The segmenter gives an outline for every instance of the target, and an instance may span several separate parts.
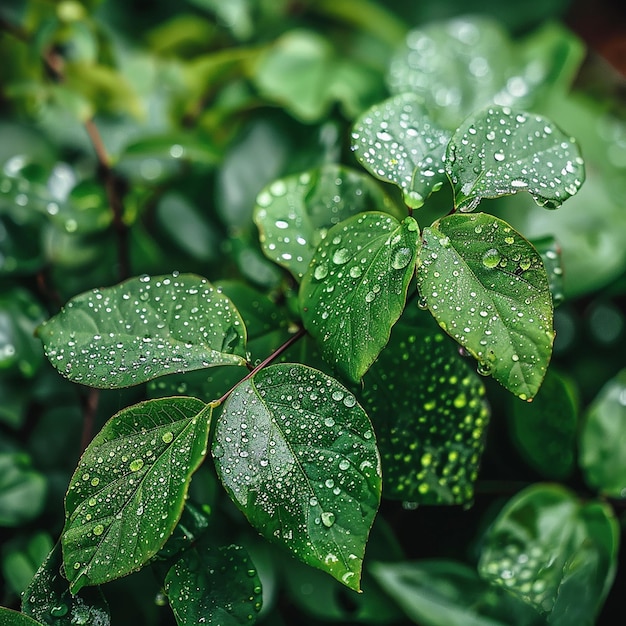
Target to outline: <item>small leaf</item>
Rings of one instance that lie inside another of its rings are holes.
[[[426,312],[412,320],[405,314],[393,329],[390,341],[363,380],[363,404],[374,424],[382,460],[385,497],[423,504],[463,504],[471,502],[489,419],[489,409],[484,397],[485,389],[479,378],[459,355],[454,343],[440,331]]]
[[[27,454],[15,452],[0,452],[0,527],[17,527],[37,517],[43,511],[48,484],[44,476],[32,468],[31,459]]]
[[[281,544],[302,561],[329,573],[351,589],[358,590],[366,541],[380,500],[381,484],[380,462],[369,419],[352,394],[334,379],[303,365],[286,364],[270,366],[238,386],[225,403],[222,415],[217,424],[212,451],[219,475],[229,495],[255,528],[268,540]]]
[[[401,223],[389,215],[371,212],[352,217],[333,227],[318,247],[308,270],[302,281],[299,294],[304,326],[317,341],[325,359],[351,381],[358,382],[389,339],[390,331],[404,308],[409,281],[413,275],[418,246],[418,225],[412,217],[408,217]]]
[[[606,384],[586,412],[580,437],[580,464],[587,483],[602,494],[617,498],[626,498],[626,368]]]
[[[26,536],[18,536],[4,543],[2,550],[2,572],[7,587],[17,594],[22,594],[29,585],[35,574],[52,549],[52,540],[48,533],[40,531]]]
[[[556,209],[567,199],[577,193],[585,178],[584,165],[576,140],[565,134],[546,118],[539,115],[513,110],[507,107],[492,106],[468,117],[456,131],[449,142],[446,153],[446,171],[454,187],[456,209],[465,212],[471,212],[483,198],[495,198],[527,190],[538,205]]]
[[[444,156],[450,136],[449,132],[440,128],[430,117],[420,97],[410,92],[387,100],[368,109],[355,123],[352,134],[352,147],[360,163],[372,174],[382,180],[396,184],[402,190],[405,203],[412,208],[420,208],[430,194],[440,189],[446,179],[444,164]]]
[[[143,402],[123,410],[109,420],[84,453],[70,483],[66,498],[66,523],[62,538],[65,571],[73,594],[84,586],[103,583],[123,576],[138,569],[160,550],[174,529],[181,515],[191,476],[204,459],[212,408],[194,398],[176,397]]]
[[[583,504],[569,491],[557,485],[534,485],[517,494],[505,506],[484,537],[478,573],[485,579],[504,588],[549,616],[548,622],[553,623],[551,613],[558,608],[559,613],[576,611],[576,623],[591,624],[612,581],[619,538],[619,527],[608,505],[592,502]],[[593,601],[591,605],[585,602],[575,607],[563,605],[561,597],[566,585],[577,586],[579,591],[591,586]],[[578,571],[584,574],[582,580],[575,575]],[[586,566],[591,562],[595,564],[591,570]]]
[[[540,257],[531,244],[505,222],[487,214],[480,213],[473,215],[456,214],[441,219],[423,231],[417,278],[421,296],[440,326],[479,361],[479,373],[492,376],[507,389],[525,401],[532,399],[540,387],[551,355],[554,336],[552,300],[544,267]]]
[[[22,613],[6,608],[0,606],[0,623],[3,626],[44,626],[39,622]]]
[[[262,607],[261,583],[256,570],[245,549],[236,545],[214,548],[202,544],[188,551],[170,568],[165,581],[165,591],[179,626],[202,623],[218,626],[242,626],[255,623],[257,614]]]
[[[108,289],[95,289],[73,298],[60,313],[38,328],[38,334],[43,342],[46,355],[61,374],[73,381],[99,388],[116,388],[138,384],[167,373],[182,372],[218,365],[245,365],[245,327],[239,314],[228,298],[212,287],[206,279],[193,275],[181,275],[134,278]]]
[[[366,211],[385,210],[392,214],[397,212],[388,198],[370,177],[341,166],[333,164],[274,181],[257,196],[254,220],[259,229],[261,245],[266,256],[291,271],[298,281],[304,275],[317,247],[330,228],[352,215]]]

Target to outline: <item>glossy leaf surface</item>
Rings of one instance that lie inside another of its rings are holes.
[[[246,333],[241,317],[228,298],[212,287],[206,279],[190,274],[167,276],[134,278],[108,289],[96,289],[73,298],[60,313],[39,327],[38,334],[44,344],[46,355],[59,372],[74,382],[101,388],[116,388],[138,384],[167,373],[188,371],[218,365],[244,365]]]
[[[195,398],[177,397],[147,401],[123,410],[109,420],[85,451],[71,480],[66,499],[66,523],[62,539],[65,570],[73,594],[85,585],[102,583],[125,575],[140,568],[162,547],[174,529],[180,517],[191,476],[204,458],[212,409]]]
[[[491,375],[507,389],[522,399],[529,400],[537,393],[551,356],[554,333],[552,326],[553,310],[546,273],[541,258],[531,244],[505,222],[487,214],[479,213],[474,215],[455,214],[442,219],[423,231],[417,278],[421,296],[440,326],[478,360],[480,373]]]
[[[214,548],[202,544],[188,551],[170,568],[165,581],[165,590],[177,622],[181,626],[200,623],[217,626],[242,626],[255,623],[257,614],[262,607],[261,583],[253,564],[244,548],[236,545]]]
[[[260,231],[260,241],[266,256],[289,270],[299,281],[306,271],[317,247],[330,228],[347,218],[360,212],[385,210],[392,214],[399,213],[393,206],[388,198],[368,176],[341,166],[329,164],[317,169],[274,181],[257,196],[254,219]]]
[[[304,326],[317,341],[325,359],[350,380],[356,382],[362,377],[389,339],[391,328],[404,309],[408,285],[414,271],[418,247],[418,225],[412,217],[408,217],[401,223],[391,216],[381,213],[366,213],[348,219],[332,228],[318,247],[300,288],[300,304]]]
[[[316,370],[297,364],[272,365],[238,386],[225,403],[223,413],[217,423],[212,451],[221,480],[233,500],[256,529],[269,540],[281,544],[302,561],[327,572],[352,589],[358,590],[366,541],[380,500],[381,486],[380,463],[371,424],[353,394],[335,380]]]
[[[390,341],[363,379],[363,404],[374,424],[382,460],[385,497],[421,504],[462,504],[471,502],[489,419],[489,410],[485,397],[485,389],[479,377],[459,354],[454,344],[437,326],[426,312],[418,312],[410,315],[405,314],[393,329]]]
[[[446,171],[454,187],[456,208],[465,212],[472,211],[483,198],[493,198],[528,191],[536,203],[547,208],[557,208],[567,199],[577,193],[585,178],[584,165],[576,140],[565,134],[553,123],[545,117],[503,107],[492,106],[468,117],[455,132],[448,145],[446,153]]]
[[[412,208],[419,208],[431,193],[440,189],[446,179],[443,161],[450,134],[447,130],[440,128],[430,116],[421,98],[413,93],[406,93],[387,100],[368,109],[355,123],[352,134],[352,147],[360,163],[372,174],[382,180],[396,184],[402,190],[405,203]]]

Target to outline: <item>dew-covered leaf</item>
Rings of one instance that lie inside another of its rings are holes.
[[[37,517],[42,511],[44,507],[48,483],[45,477],[33,468],[30,456],[24,453],[16,452],[0,452],[0,527],[17,527]]]
[[[511,435],[520,453],[531,466],[547,478],[555,480],[564,480],[570,475],[574,467],[578,410],[576,396],[571,383],[550,368],[547,373],[540,389],[532,403],[522,403],[513,399],[508,413],[511,421]]]
[[[352,215],[367,211],[386,211],[399,217],[398,211],[374,181],[368,176],[339,165],[329,164],[320,168],[274,181],[257,196],[254,220],[259,229],[261,245],[266,256],[291,271],[299,281],[307,269],[315,250],[330,228]]]
[[[199,400],[186,396],[146,401],[123,410],[110,419],[85,451],[71,480],[65,501],[66,521],[62,541],[65,570],[73,594],[83,586],[103,583],[123,576],[142,567],[164,545],[180,518],[191,476],[204,458],[212,409]]]
[[[84,588],[76,595],[72,595],[69,590],[69,583],[62,573],[62,557],[61,546],[58,542],[39,569],[22,597],[22,612],[50,626],[109,626],[111,622],[108,605],[99,588]]]
[[[384,497],[421,504],[463,504],[471,502],[489,418],[489,409],[484,397],[485,389],[479,377],[459,355],[454,343],[442,333],[429,315],[420,311],[411,318],[405,314],[393,329],[389,343],[363,379],[362,403],[370,416],[376,432],[383,465]]]
[[[471,212],[483,198],[494,198],[527,190],[538,205],[556,209],[567,199],[577,193],[585,178],[584,165],[576,140],[562,132],[554,123],[542,116],[498,106],[491,106],[468,117],[455,132],[448,145],[445,160],[445,168],[454,188],[456,208],[464,212]]]
[[[396,184],[402,190],[405,203],[411,208],[420,208],[430,194],[440,189],[446,180],[444,157],[451,134],[437,125],[428,113],[422,98],[412,93],[406,93],[389,99],[368,109],[355,123],[352,133],[352,147],[360,163],[372,174],[382,180]]]
[[[563,277],[564,273],[561,250],[560,246],[553,236],[548,235],[540,238],[531,240],[533,246],[541,256],[548,278],[549,288],[551,293],[554,306],[555,307],[562,303],[565,297],[564,292],[564,282]]]
[[[350,588],[359,590],[363,556],[368,535],[379,504],[381,488],[380,462],[370,421],[352,394],[337,381],[318,371],[299,364],[282,364],[268,367],[237,387],[225,403],[223,412],[217,424],[212,451],[220,477],[228,493],[250,522],[264,537],[285,547],[300,560],[329,573]]]
[[[411,216],[400,222],[388,214],[371,212],[350,218],[333,227],[318,247],[300,286],[300,304],[304,326],[317,341],[325,359],[351,381],[358,382],[387,342],[393,325],[404,309],[408,285],[413,274],[418,250],[418,224]]]
[[[579,446],[580,452],[580,464],[587,483],[595,489],[608,496],[618,498],[626,498],[626,368],[605,385],[588,409],[584,417]]]
[[[245,549],[236,545],[213,548],[201,543],[198,547],[188,551],[170,569],[165,580],[165,590],[177,622],[181,626],[200,623],[217,626],[243,626],[254,623],[262,605],[261,583],[255,567]]]
[[[245,365],[246,330],[240,315],[229,299],[218,291],[204,278],[189,274],[133,278],[111,288],[91,290],[70,300],[61,312],[39,327],[38,334],[43,342],[46,355],[59,372],[74,382],[101,388],[116,388],[134,385],[168,373],[181,372],[219,365]]]
[[[480,213],[473,215],[455,214],[442,219],[423,231],[417,278],[421,297],[441,327],[479,361],[479,373],[492,376],[507,389],[525,401],[532,399],[539,389],[551,356],[553,339],[553,307],[546,274],[541,258],[531,244],[505,222],[487,214]]]
[[[552,611],[576,611],[576,623],[591,624],[613,577],[619,536],[619,526],[608,505],[597,502],[582,503],[569,491],[559,485],[534,485],[517,494],[507,503],[489,529],[482,542],[483,546],[479,564],[479,573],[486,580],[506,589],[548,616],[548,623],[552,623]],[[586,587],[593,590],[594,603],[573,607],[564,607],[562,594],[571,585],[581,591]],[[591,561],[596,565],[591,570],[585,566]],[[585,574],[581,581],[577,571]]]
[[[0,623],[3,626],[45,626],[41,623],[24,614],[4,607],[0,607]]]

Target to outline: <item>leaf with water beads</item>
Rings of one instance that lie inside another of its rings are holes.
[[[351,216],[365,211],[384,210],[399,217],[400,213],[371,177],[335,164],[328,164],[319,168],[274,181],[258,194],[253,218],[259,229],[261,245],[266,256],[289,270],[299,281],[306,271],[316,248],[331,227]]]
[[[139,569],[160,550],[174,529],[181,515],[191,476],[205,456],[212,408],[195,398],[176,397],[143,402],[121,411],[109,420],[85,451],[71,480],[65,501],[66,519],[62,542],[66,576],[70,582],[70,590],[75,593],[84,586],[107,582]]]
[[[539,389],[550,359],[554,337],[553,324],[553,306],[546,273],[541,258],[531,244],[505,222],[487,214],[480,213],[473,215],[456,214],[443,218],[424,230],[417,272],[418,287],[423,301],[443,329],[479,361],[479,373],[492,376],[503,386],[523,400],[531,400]]]
[[[418,246],[418,224],[411,216],[400,222],[387,214],[371,212],[352,217],[333,227],[318,247],[308,270],[301,283],[299,296],[304,326],[317,341],[324,358],[351,381],[357,382],[371,365],[389,339],[391,328],[404,310],[408,285],[414,272]]]
[[[440,189],[446,180],[443,160],[450,133],[437,125],[429,115],[421,98],[413,93],[406,93],[387,100],[368,109],[355,123],[352,134],[352,147],[360,163],[372,174],[382,180],[396,184],[402,190],[405,203],[412,208],[420,208],[430,194]]]
[[[465,212],[471,212],[483,198],[494,198],[527,190],[538,205],[556,209],[567,199],[577,193],[585,178],[584,164],[576,140],[562,132],[557,126],[545,117],[504,107],[491,106],[468,117],[456,131],[448,144],[445,160],[445,168],[454,188],[456,209]]]
[[[374,424],[382,460],[385,497],[421,504],[464,504],[471,502],[489,419],[489,410],[485,397],[485,389],[480,379],[459,354],[454,342],[441,332],[428,313],[418,311],[409,315],[405,314],[393,329],[390,341],[363,379],[362,402]]]
[[[58,371],[72,381],[99,388],[115,388],[135,385],[165,374],[188,371],[219,365],[245,365],[246,330],[240,315],[229,299],[202,277],[189,274],[133,278],[111,288],[91,290],[70,300],[61,312],[39,327],[37,333],[43,342],[46,355]]]
[[[380,501],[381,487],[380,462],[370,421],[352,394],[336,380],[318,371],[299,364],[284,364],[269,366],[238,386],[228,399],[216,428],[212,452],[220,478],[230,496],[255,528],[266,538],[283,546],[302,561],[327,572],[351,589],[359,590],[362,562],[368,535]]]
[[[207,546],[205,542],[186,552],[170,569],[165,580],[165,590],[177,622],[181,626],[202,623],[218,626],[243,626],[256,623],[256,617],[262,606],[261,583],[256,570],[245,549],[236,545],[215,548]]]

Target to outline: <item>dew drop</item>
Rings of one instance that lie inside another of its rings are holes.
[[[102,535],[104,531],[104,526],[101,524],[99,524],[94,527],[93,532],[94,535],[98,536]]]
[[[339,469],[344,471],[348,469],[350,466],[350,462],[346,459],[342,459],[339,463]]]
[[[346,248],[340,248],[333,253],[332,260],[334,264],[341,265],[347,263],[350,258],[350,251]]]
[[[321,280],[325,278],[328,274],[328,265],[325,263],[316,266],[314,272],[314,278],[318,280]]]
[[[324,526],[328,528],[332,527],[335,522],[335,517],[334,513],[330,512],[322,512],[321,516],[321,520]]]
[[[392,255],[391,264],[393,268],[398,270],[402,269],[408,265],[411,259],[411,252],[409,248],[405,247],[402,247],[395,250]]]
[[[491,248],[484,253],[482,257],[482,262],[484,266],[491,269],[496,267],[499,263],[502,257],[499,251],[495,248]]]
[[[136,459],[132,461],[131,462],[129,466],[131,471],[135,472],[140,470],[143,466],[145,462],[141,459]]]
[[[362,274],[362,269],[360,266],[356,265],[352,267],[351,267],[349,271],[349,275],[353,278],[359,278]]]
[[[173,439],[173,433],[169,431],[162,435],[162,441],[167,444],[171,443]]]

